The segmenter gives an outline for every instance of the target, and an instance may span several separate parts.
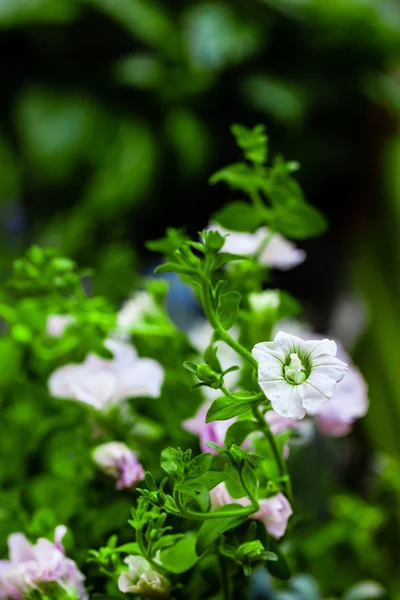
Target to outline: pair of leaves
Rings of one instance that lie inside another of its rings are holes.
[[[234,398],[223,396],[216,399],[212,404],[207,413],[206,420],[207,423],[217,420],[226,420],[239,415],[256,406],[260,401],[259,394],[248,392],[236,392],[232,395]]]

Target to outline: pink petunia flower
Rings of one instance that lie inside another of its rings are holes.
[[[117,480],[117,489],[127,489],[135,487],[144,477],[144,471],[135,453],[127,446],[123,443],[119,442],[110,442],[98,446],[93,452],[93,459],[97,466],[104,472]]]

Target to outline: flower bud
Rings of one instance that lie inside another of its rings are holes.
[[[144,477],[144,471],[134,452],[123,443],[117,442],[110,442],[101,445],[96,448],[93,453],[93,460],[99,468],[107,474],[117,479],[117,489],[130,488],[135,487]]]
[[[265,550],[262,544],[259,540],[254,540],[245,543],[240,546],[237,550],[236,555],[237,560],[241,562],[247,561],[250,562],[261,560],[265,551]]]
[[[220,375],[217,373],[207,365],[201,364],[197,366],[196,374],[199,379],[211,387],[215,389],[220,389]]]

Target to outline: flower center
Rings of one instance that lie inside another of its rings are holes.
[[[284,375],[286,379],[290,384],[297,385],[302,384],[305,380],[307,376],[305,372],[305,367],[302,362],[297,353],[290,353],[290,360],[289,364],[284,367]]]

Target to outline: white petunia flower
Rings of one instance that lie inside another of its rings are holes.
[[[106,410],[127,398],[140,396],[151,397],[159,397],[161,391],[164,375],[163,367],[155,360],[148,358],[139,358],[134,347],[129,344],[119,340],[107,339],[104,345],[113,353],[113,357],[110,361],[93,354],[89,354],[83,363],[66,365],[55,370],[49,378],[49,392],[54,397],[72,399],[92,406],[98,410]]]
[[[347,370],[347,365],[336,357],[337,347],[335,342],[327,339],[306,341],[300,338],[280,331],[273,341],[259,343],[253,349],[252,354],[259,364],[258,369],[258,383],[271,403],[274,410],[280,415],[294,419],[302,419],[306,414],[308,410],[314,410],[324,402],[331,398],[338,382],[342,380]]]
[[[211,223],[207,229],[217,231],[222,235],[227,236],[222,251],[231,253],[257,257],[258,261],[261,265],[282,270],[288,270],[302,263],[306,257],[306,253],[302,250],[298,248],[291,242],[278,233],[270,231],[267,227],[262,227],[258,229],[253,233],[238,232],[227,230],[215,223]]]

